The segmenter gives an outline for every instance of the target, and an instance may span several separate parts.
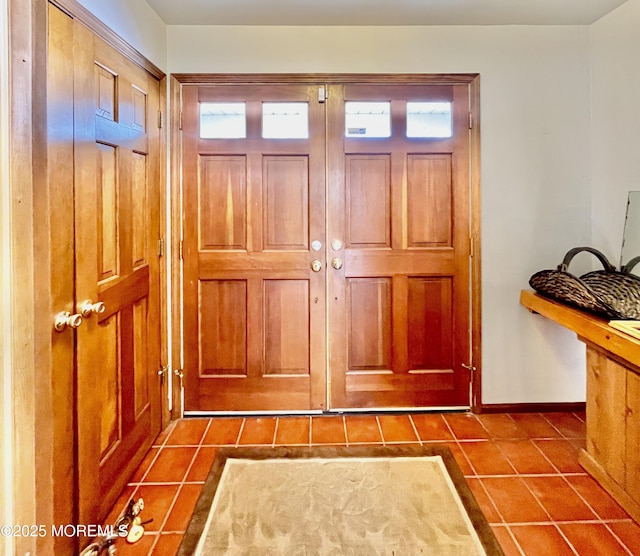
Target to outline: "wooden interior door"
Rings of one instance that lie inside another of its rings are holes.
[[[470,371],[463,365],[470,365],[470,259],[469,90],[468,85],[368,85],[337,85],[330,88],[328,111],[328,166],[330,170],[327,242],[334,245],[327,260],[339,259],[338,268],[328,268],[329,356],[332,408],[364,408],[470,406]],[[407,138],[407,101],[452,103],[452,132],[450,137]],[[345,103],[351,101],[390,101],[390,132],[388,137],[357,137],[358,129],[351,138],[345,136]]]
[[[100,523],[159,432],[161,425],[161,392],[158,371],[160,364],[160,315],[158,241],[160,237],[160,148],[158,123],[159,81],[125,58],[77,22],[74,26],[74,147],[76,308],[81,313],[85,301],[104,304],[104,310],[85,317],[77,332],[77,415],[79,523]]]
[[[184,336],[185,410],[190,411],[277,411],[322,409],[326,404],[325,365],[325,126],[324,103],[318,99],[318,87],[303,85],[245,85],[189,86],[182,87],[183,193]],[[272,103],[297,103],[306,107],[308,130],[295,138],[277,137],[265,131],[263,112]],[[240,103],[245,130],[226,138],[200,130],[200,110],[207,103]],[[315,259],[321,267],[311,268]]]

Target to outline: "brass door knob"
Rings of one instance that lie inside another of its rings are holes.
[[[57,313],[54,322],[54,327],[57,332],[63,332],[67,327],[75,329],[79,327],[82,323],[82,316],[79,314],[72,314],[68,311]]]
[[[320,260],[316,259],[317,260],[313,260],[311,264],[311,269],[315,272],[319,272],[322,268],[322,264]]]
[[[90,300],[86,300],[81,304],[80,309],[80,313],[82,317],[87,318],[94,314],[99,315],[105,312],[106,308],[103,302],[98,302],[94,303]]]
[[[337,270],[341,269],[343,265],[343,261],[339,258],[333,258],[331,262],[332,267]]]

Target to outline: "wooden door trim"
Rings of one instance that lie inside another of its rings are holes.
[[[473,255],[471,261],[471,360],[469,364],[474,368],[471,379],[471,395],[470,404],[472,412],[480,412],[482,404],[482,382],[481,315],[482,310],[481,267],[481,219],[480,126],[480,73],[446,74],[346,74],[324,73],[313,74],[271,73],[236,74],[222,73],[205,74],[201,73],[175,73],[171,79],[172,98],[171,111],[171,145],[180,145],[181,139],[180,120],[181,116],[180,85],[195,84],[280,84],[284,83],[335,84],[355,83],[388,85],[399,84],[465,84],[469,85],[470,111],[470,184],[471,222],[470,239],[473,243]],[[182,227],[181,210],[172,210],[172,227],[176,245],[172,260],[173,268],[180,268],[181,260],[177,251],[179,237],[176,231]],[[176,285],[174,287],[173,309],[174,313],[174,353],[178,352],[181,340],[175,337],[179,333],[181,305]],[[181,192],[178,186],[180,173],[180,160],[174,152],[172,156],[172,199],[181,199]]]
[[[473,368],[472,375],[471,410],[475,413],[480,413],[482,406],[482,382],[481,378],[482,358],[482,328],[481,324],[482,304],[481,271],[481,172],[480,163],[481,159],[480,148],[481,144],[480,121],[480,76],[479,74],[469,83],[470,105],[470,192],[471,214],[471,237],[473,249],[471,263],[471,343],[472,352],[470,364]]]
[[[52,274],[48,238],[53,227],[70,215],[57,213],[50,219],[50,194],[47,179],[46,85],[48,0],[9,0],[10,61],[9,182],[10,242],[11,254],[10,269],[12,342],[9,356],[12,374],[11,411],[14,417],[13,472],[13,491],[5,494],[13,499],[12,523],[41,524],[47,526],[76,522],[76,508],[58,504],[55,492],[64,492],[66,497],[76,491],[74,475],[68,472],[69,458],[74,459],[75,441],[66,426],[73,417],[73,389],[64,386],[56,393],[51,389],[58,370],[54,365],[52,343],[52,319],[56,309],[50,286]],[[96,20],[101,36],[122,54],[159,79],[165,74],[135,50],[110,31],[104,36],[106,26]],[[42,537],[15,537],[15,553],[50,554],[72,552],[54,547],[61,538],[48,535]],[[91,28],[87,10],[74,0],[52,0],[52,4],[62,8],[64,12]]]
[[[289,83],[324,84],[351,84],[355,83],[370,84],[383,84],[387,85],[398,84],[460,84],[473,83],[480,75],[476,73],[448,74],[424,74],[414,73],[392,74],[371,74],[367,73],[359,74],[316,73],[310,74],[276,73],[234,74],[174,73],[173,77],[182,84],[266,84]]]
[[[169,153],[171,178],[170,183],[170,222],[171,230],[170,247],[167,251],[171,258],[170,265],[173,270],[171,277],[171,318],[172,332],[170,340],[172,347],[172,358],[169,365],[170,373],[168,380],[172,386],[172,408],[171,415],[173,419],[181,418],[183,414],[182,380],[181,375],[183,367],[182,340],[182,296],[181,292],[182,258],[181,242],[182,238],[182,197],[181,174],[182,170],[181,123],[181,85],[173,75],[170,79],[169,101],[170,105],[170,143],[172,148]]]
[[[46,113],[46,97],[33,92],[46,90],[47,13],[48,4],[45,0],[9,0],[10,79],[9,162],[10,260],[12,343],[10,347],[12,412],[14,422],[13,459],[13,491],[7,494],[13,497],[13,523],[54,523],[58,518],[67,521],[54,506],[53,493],[55,478],[62,478],[60,461],[54,458],[56,449],[73,448],[72,444],[63,441],[64,446],[56,446],[53,433],[64,421],[70,409],[67,405],[62,419],[52,419],[51,409],[54,397],[50,387],[53,374],[51,336],[50,328],[43,322],[49,319],[51,300],[49,255],[44,243],[50,230],[47,208],[48,194],[39,186],[46,183],[46,130],[42,129]],[[42,538],[17,537],[13,540],[15,553],[54,553],[52,536]],[[68,493],[74,491],[73,478],[67,478]],[[41,321],[36,321],[36,305],[40,309]]]
[[[47,0],[52,4],[59,8],[68,15],[82,24],[112,47],[131,61],[152,75],[160,81],[165,77],[165,73],[136,49],[108,27],[91,12],[76,0]]]

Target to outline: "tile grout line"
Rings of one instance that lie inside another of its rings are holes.
[[[177,490],[170,505],[166,514],[157,532],[156,537],[149,550],[149,555],[153,554],[154,549],[159,540],[160,536],[167,521],[173,509],[182,490],[183,485],[180,485]]]
[[[576,556],[580,556],[578,552],[560,528],[557,521],[552,517],[550,513],[542,502],[527,483],[527,482],[521,479],[521,480],[525,487],[530,493],[539,505],[548,516],[550,519],[550,523],[554,526],[561,536],[565,541]]]
[[[187,484],[187,477],[195,462],[197,456],[202,446],[202,443],[213,421],[210,419],[205,430],[201,436],[199,444],[180,482],[176,493],[158,530],[158,533],[151,546],[149,551],[149,555],[153,554],[154,549],[159,541],[160,537],[164,530],[164,527],[168,520],[177,502],[185,484]]]
[[[423,441],[420,435],[414,422],[411,414],[408,415],[410,423],[412,427],[420,445],[420,446],[424,446]]]
[[[554,463],[540,447],[535,441],[535,439],[530,439],[532,445],[542,454],[543,458],[545,458],[553,468],[560,472],[561,472],[558,466],[557,467]]]
[[[502,521],[505,526],[508,525],[502,513],[493,499],[483,482],[478,478],[478,482],[480,486],[483,490],[489,501],[495,510],[497,514]],[[465,480],[466,483],[466,477]]]
[[[345,440],[345,446],[348,447],[350,446],[349,441],[347,428],[346,419],[345,415],[342,415],[343,427],[344,436]]]
[[[505,524],[509,535],[513,541],[516,547],[522,556],[526,556],[526,555],[520,544],[515,536],[515,535],[511,529],[511,527],[509,524]]]
[[[375,417],[379,432],[381,440],[380,445],[384,446],[388,445],[386,444],[380,421],[378,415],[375,415]]]
[[[558,467],[538,444],[541,441],[545,442],[552,441],[557,441],[568,442],[568,439],[564,438],[552,439],[539,439],[531,439],[533,443],[547,460],[559,473],[564,474],[560,468]]]
[[[545,414],[540,414],[551,426],[553,428],[560,434],[562,438],[569,441],[576,440],[584,440],[586,437],[583,433],[578,436],[569,436],[564,433],[545,416]],[[586,423],[580,419],[576,417],[573,413],[569,413],[569,415],[573,415],[576,419],[582,423]]]
[[[633,554],[627,545],[615,532],[610,526],[610,522],[603,522],[604,527],[605,527],[614,538],[627,552],[630,556],[634,556]]]
[[[241,438],[245,425],[246,421],[246,418],[242,418],[242,422],[239,430],[238,433],[234,447],[237,448],[239,447],[240,438]]]
[[[567,480],[565,476],[563,476],[566,482],[569,486],[577,495],[590,510],[595,515],[599,518],[600,522],[607,526],[607,522],[611,521],[603,517],[588,501],[578,490],[571,482]],[[618,536],[611,531],[614,536]],[[624,545],[620,540],[619,542]]]
[[[174,486],[179,485],[177,486],[184,485],[204,485],[205,481],[188,481],[187,480],[183,481],[156,482],[134,483],[129,484],[128,486]]]
[[[272,437],[271,448],[274,448],[276,445],[276,441],[279,424],[280,418],[276,417],[275,421],[275,425],[273,435]]]

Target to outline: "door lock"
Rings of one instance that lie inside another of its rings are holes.
[[[68,311],[57,313],[54,322],[54,327],[57,332],[63,332],[67,327],[75,329],[79,327],[82,323],[82,314],[72,314]]]

